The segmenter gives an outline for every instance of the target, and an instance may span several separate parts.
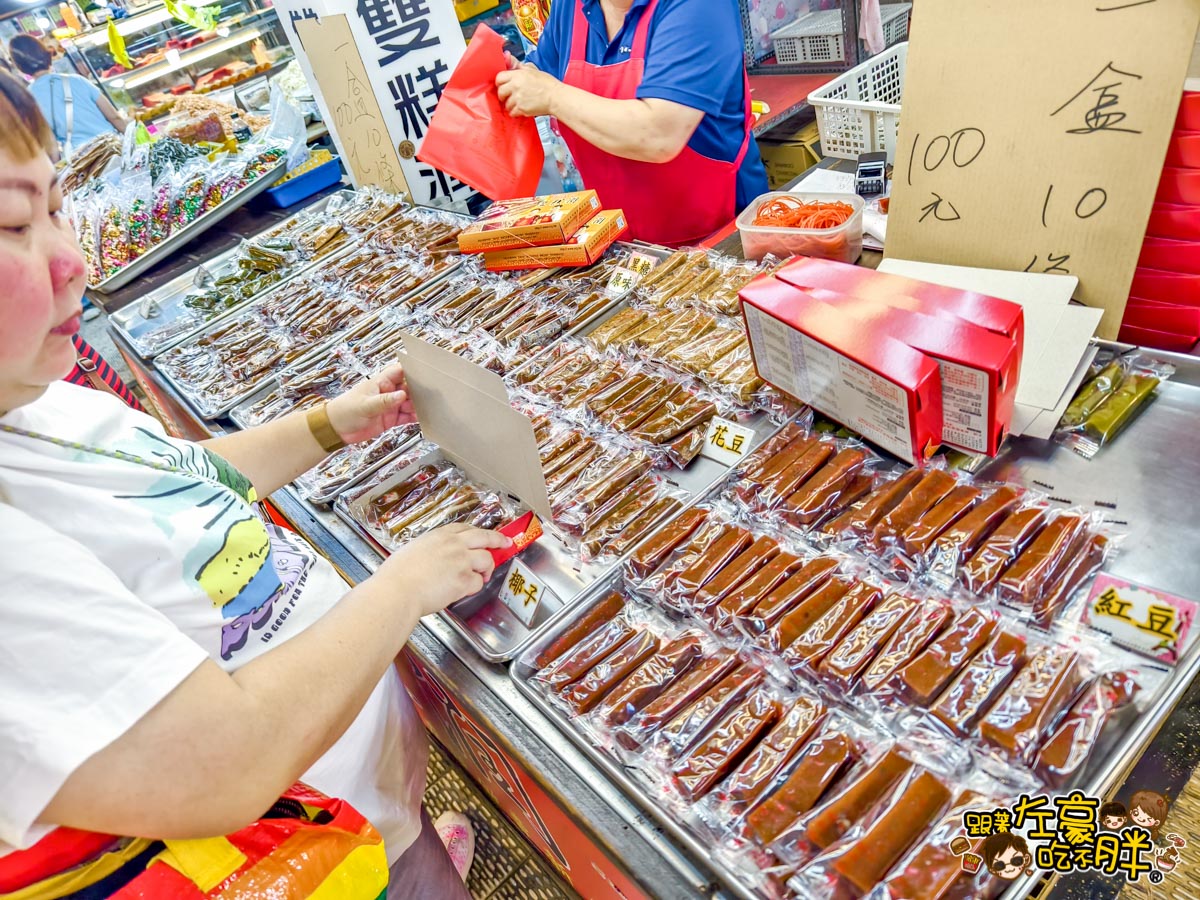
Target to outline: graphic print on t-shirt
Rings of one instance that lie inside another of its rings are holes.
[[[134,438],[117,449],[177,468],[181,474],[167,474],[150,485],[144,493],[123,497],[150,511],[158,528],[168,535],[173,534],[172,517],[196,508],[212,514],[203,525],[202,538],[184,557],[183,577],[193,582],[220,611],[223,619],[221,657],[226,660],[243,647],[251,630],[264,627],[294,595],[312,561],[303,546],[267,529],[250,505],[256,498],[250,481],[229,463],[199,444],[180,447],[144,429],[136,429]]]

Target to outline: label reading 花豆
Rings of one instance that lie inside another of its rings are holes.
[[[899,386],[750,305],[744,305],[745,316],[759,374],[764,379],[908,462],[915,463],[911,434],[911,426],[906,394]]]
[[[725,465],[734,465],[747,455],[751,448],[755,430],[720,417],[713,417],[709,425],[701,455]]]
[[[939,368],[942,388],[943,429],[943,442],[958,449],[976,453],[987,453],[990,427],[989,385],[986,373],[980,370],[936,359]]]
[[[513,612],[526,628],[530,627],[548,591],[545,585],[518,559],[514,559],[504,579],[500,594],[502,602]]]

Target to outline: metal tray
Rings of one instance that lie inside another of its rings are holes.
[[[500,567],[489,584],[479,593],[454,605],[443,614],[452,627],[487,661],[497,663],[505,662],[518,655],[548,627],[575,606],[594,584],[620,565],[624,557],[608,562],[582,563],[550,524],[544,537],[520,555],[520,560],[545,586],[547,592],[531,625],[526,628],[499,598],[501,588],[512,564]],[[687,494],[687,504],[704,495],[729,474],[730,466],[701,457],[683,471],[672,469],[663,474],[667,481]],[[344,501],[347,488],[334,504],[334,511],[382,558],[389,552],[357,517],[355,508]],[[752,450],[780,429],[764,414],[757,414],[744,424],[756,431]],[[376,560],[366,565],[374,570],[380,561]]]
[[[633,800],[645,809],[674,839],[699,858],[705,859],[729,892],[746,900],[760,900],[764,895],[754,890],[736,870],[727,865],[705,840],[680,822],[658,803],[652,782],[640,779],[637,768],[627,766],[604,751],[559,708],[553,705],[529,680],[536,671],[533,660],[574,622],[580,614],[594,607],[613,590],[634,594],[625,583],[622,571],[618,569],[607,574],[576,604],[570,615],[559,615],[530,642],[510,667],[510,678],[518,689]],[[1143,752],[1200,667],[1200,647],[1196,647],[1171,681],[1161,684],[1151,705],[1134,722],[1110,721],[1103,737],[1094,750],[1088,769],[1075,787],[1089,796],[1105,797],[1118,786],[1120,774]],[[1009,889],[1005,896],[1008,900],[1027,896],[1042,878],[1041,873],[1029,877],[1030,885],[1021,884]]]
[[[287,163],[284,159],[234,196],[227,198],[214,208],[152,248],[140,257],[96,285],[89,285],[87,289],[105,294],[114,292],[126,286],[137,277],[219,222],[269,188],[285,173]]]
[[[169,372],[159,368],[160,376],[186,399],[190,407],[204,418],[212,419],[223,416],[268,385],[276,376],[279,370],[273,371],[245,384],[243,389],[218,405],[206,404],[185,385],[177,381]],[[462,265],[462,261],[456,261],[418,287],[395,300],[391,306],[399,306],[429,286],[451,276]],[[302,364],[336,343],[341,331],[313,344],[303,355],[293,362],[292,366]],[[250,304],[241,308],[238,312],[245,314],[251,311],[274,292],[290,282],[284,282],[261,294]],[[211,322],[194,335],[193,339],[200,338],[226,325],[228,316]],[[346,327],[354,327],[361,324],[360,320]],[[349,252],[355,245],[344,249]],[[325,262],[335,257],[331,256]]]
[[[536,671],[531,661],[570,626],[577,616],[596,606],[613,590],[621,590],[624,585],[623,572],[617,568],[595,583],[590,591],[575,604],[571,616],[558,616],[552,626],[544,629],[524,647],[509,669],[510,677],[516,688],[632,800],[643,808],[663,829],[675,841],[696,858],[704,860],[718,877],[722,888],[742,900],[762,900],[763,895],[749,888],[742,875],[730,868],[713,850],[711,843],[700,838],[674,818],[655,801],[650,782],[641,780],[637,769],[626,766],[597,747],[585,734],[575,727],[564,712],[551,704],[528,680]]]

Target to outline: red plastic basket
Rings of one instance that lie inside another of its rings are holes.
[[[1146,268],[1136,268],[1130,292],[1131,296],[1169,304],[1196,307],[1200,307],[1200,276],[1193,274],[1167,272]]]
[[[1165,165],[1171,167],[1194,169],[1200,168],[1200,132],[1176,131],[1173,135],[1169,144]]]
[[[1200,131],[1200,92],[1184,92],[1182,98],[1175,126],[1176,131]]]
[[[1123,343],[1176,352],[1188,352],[1196,345],[1197,339],[1192,336],[1187,336],[1130,326],[1123,325],[1118,334],[1118,340]]]
[[[1163,203],[1155,203],[1152,208],[1147,231],[1148,236],[1168,238],[1190,241],[1200,241],[1200,206],[1191,206]]]
[[[1160,237],[1146,237],[1138,262],[1139,267],[1178,273],[1187,273],[1200,275],[1200,243],[1196,242]]]
[[[1200,170],[1189,169],[1176,167],[1164,167],[1157,194],[1155,198],[1157,202],[1191,205],[1200,205]]]

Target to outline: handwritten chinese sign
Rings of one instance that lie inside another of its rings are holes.
[[[1104,338],[1116,338],[1176,114],[1200,12],[1196,0],[1061,0],[1052,4],[1034,0],[983,4],[927,0],[908,50],[887,248],[887,256],[1018,271],[1079,276],[1078,300],[1105,310],[1098,333]]]
[[[1086,621],[1093,627],[1110,635],[1115,641],[1168,664],[1176,664],[1189,644],[1189,637],[1198,607],[1194,602],[1101,573],[1093,584],[1086,609]]]
[[[452,3],[429,0],[281,0],[281,19],[298,55],[312,71],[332,117],[328,120],[353,171],[355,151],[377,161],[366,183],[388,187],[379,159],[386,154],[399,171],[392,179],[391,186],[402,180],[416,204],[450,206],[471,196],[472,189],[415,158],[444,87],[466,48]],[[298,27],[292,13],[305,17],[313,1],[320,4],[314,15],[328,20],[343,14],[349,27],[350,41],[323,41],[319,46],[312,43],[313,26],[302,18]],[[336,93],[341,103],[335,103],[328,93]],[[344,132],[353,131],[353,142]]]

